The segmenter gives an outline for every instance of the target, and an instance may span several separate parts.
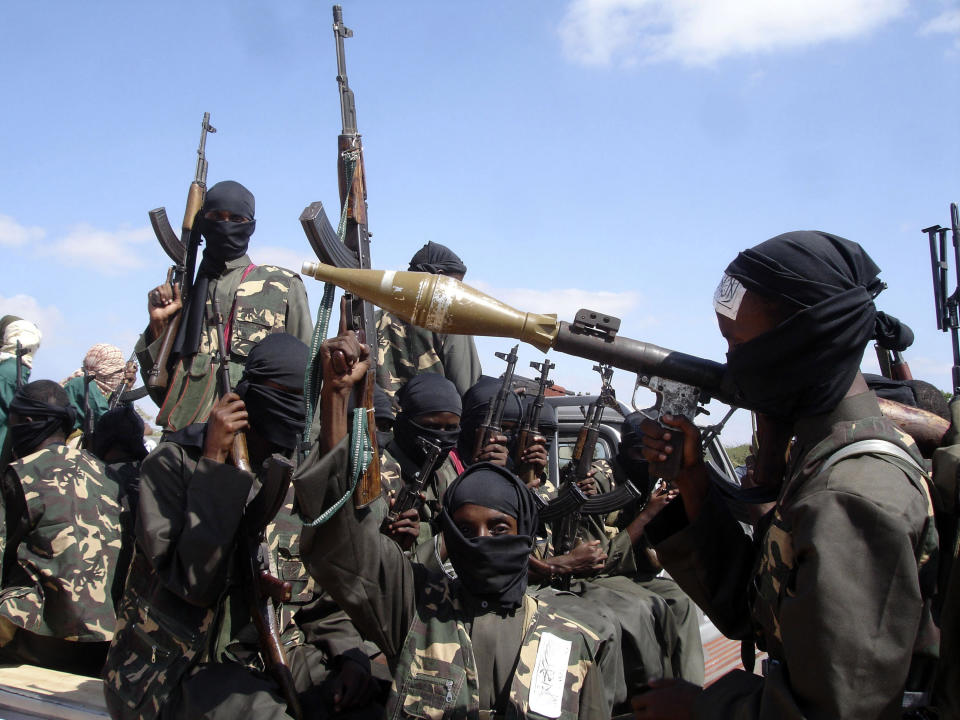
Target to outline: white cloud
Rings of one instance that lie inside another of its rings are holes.
[[[955,9],[946,11],[937,16],[923,25],[920,30],[920,35],[927,35],[944,34],[954,36],[954,41],[952,47],[953,50],[960,51],[960,9]]]
[[[21,225],[13,218],[6,215],[0,214],[0,246],[16,247],[24,245],[30,242],[36,242],[42,240],[45,235],[45,231],[41,228],[37,227],[28,227]]]
[[[61,261],[76,265],[85,265],[105,274],[116,275],[128,270],[145,266],[142,249],[155,237],[150,227],[133,229],[126,227],[113,231],[99,229],[84,223],[75,226],[62,238],[54,242],[43,246],[42,251],[44,255],[52,255]]]
[[[10,297],[0,296],[0,316],[7,315],[14,315],[29,320],[38,326],[42,332],[41,350],[52,346],[56,346],[64,326],[64,318],[62,312],[54,305],[43,306],[33,297],[23,294],[18,294]]]
[[[559,30],[565,53],[572,60],[587,65],[631,64],[641,61],[677,61],[689,65],[708,65],[725,57],[807,46],[833,40],[853,38],[867,33],[899,16],[908,5],[906,0],[717,0],[571,0]]]
[[[467,283],[523,312],[556,313],[559,319],[572,320],[576,312],[582,308],[598,310],[622,318],[640,303],[640,294],[632,291],[622,292],[594,291],[572,288],[548,290],[537,290],[522,288],[496,288],[483,281]]]
[[[304,261],[315,260],[309,246],[305,245],[303,250],[297,250],[276,246],[262,246],[251,247],[251,254],[256,264],[266,264],[279,266],[293,271],[299,274]]]

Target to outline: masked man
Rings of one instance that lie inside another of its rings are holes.
[[[526,487],[507,470],[483,462],[467,470],[443,495],[440,524],[457,580],[410,562],[395,542],[380,534],[374,514],[345,505],[324,524],[305,529],[302,548],[308,569],[332,593],[363,633],[385,653],[394,677],[388,705],[389,717],[488,717],[505,713],[507,717],[610,717],[595,663],[600,648],[595,634],[526,594],[527,569],[537,518],[535,500]],[[323,430],[307,461],[296,473],[295,482],[301,513],[307,518],[317,518],[349,490],[346,427],[346,413],[351,386],[365,375],[367,351],[351,334],[336,347],[341,362],[324,353],[322,401]]]
[[[202,234],[206,241],[197,275],[185,306],[168,364],[168,386],[151,391],[151,396],[160,408],[156,423],[169,432],[206,420],[214,401],[216,386],[212,362],[215,352],[222,350],[229,359],[231,386],[236,385],[248,355],[254,345],[272,332],[286,332],[306,343],[311,341],[312,327],[306,295],[300,277],[291,271],[271,265],[256,266],[247,254],[248,244],[256,226],[253,195],[242,185],[233,181],[223,181],[209,188],[193,231]],[[156,364],[166,327],[181,308],[180,288],[162,285],[149,293],[150,323],[138,342],[136,349],[145,383]],[[221,310],[226,338],[226,348],[220,348],[213,306],[215,298]]]
[[[42,336],[40,330],[34,323],[12,315],[7,315],[0,318],[0,471],[9,459],[10,449],[7,440],[7,419],[10,403],[19,385],[28,383],[34,355],[39,346]]]
[[[770,655],[764,677],[734,670],[706,689],[678,681],[653,682],[654,689],[633,699],[637,718],[759,718],[783,720],[806,718],[899,718],[913,651],[929,644],[925,599],[931,595],[936,538],[920,455],[912,440],[884,417],[858,369],[866,344],[875,339],[888,349],[903,349],[913,337],[909,330],[875,308],[874,299],[882,288],[877,266],[858,244],[823,232],[803,231],[783,234],[739,254],[728,267],[715,297],[717,320],[728,345],[727,383],[742,404],[760,412],[757,481],[777,493],[776,503],[755,530],[755,541],[746,535],[708,479],[696,427],[681,417],[664,417],[667,430],[648,420],[641,425],[646,460],[664,461],[672,453],[682,454],[682,468],[676,480],[682,501],[669,504],[645,529],[666,569],[727,637],[753,640]]]

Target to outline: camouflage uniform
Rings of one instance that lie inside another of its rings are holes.
[[[876,438],[892,442],[923,462],[912,440],[882,417],[873,392],[846,398],[828,414],[796,422],[797,446],[776,505],[757,529],[758,544],[745,535],[716,491],[711,491],[696,522],[688,525],[681,501],[669,504],[646,528],[664,566],[728,638],[754,639],[771,656],[765,679],[738,670],[727,674],[702,694],[694,706],[694,718],[765,718],[785,720],[804,718],[899,718],[902,694],[915,645],[926,629],[923,610],[930,568],[929,553],[935,549],[930,498],[923,478],[915,477],[881,455],[870,453],[843,459],[822,472],[820,467],[834,452],[857,441]]]
[[[414,326],[382,309],[377,316],[378,351],[377,368],[377,384],[393,397],[402,385],[422,371],[442,374],[454,384],[462,396],[481,376],[481,367],[473,336],[439,334]]]
[[[116,621],[112,592],[121,546],[119,487],[105,474],[103,464],[89,453],[54,444],[10,464],[3,478],[4,511],[2,518],[3,589],[0,593],[0,616],[6,641],[14,628],[19,629],[12,647],[14,656],[21,645],[28,655],[30,645],[41,649],[36,653],[50,656],[30,658],[34,662],[60,667],[57,654],[71,655],[83,672],[98,673],[106,642],[113,637]],[[91,666],[84,667],[82,645],[88,646]],[[62,640],[68,643],[48,642],[34,637]]]
[[[228,344],[230,348],[229,368],[232,388],[238,383],[248,354],[255,344],[272,332],[288,332],[309,345],[312,333],[312,324],[305,291],[300,277],[291,271],[271,265],[253,266],[248,255],[227,262],[223,274],[210,281],[199,348],[195,355],[179,358],[171,369],[169,385],[165,389],[151,391],[151,397],[160,408],[156,423],[170,432],[207,419],[216,395],[215,370],[212,366],[215,352],[219,346],[216,325],[213,321],[213,297],[217,299],[224,316],[225,330],[229,331]],[[138,341],[136,350],[145,384],[158,354],[162,338],[154,338],[148,345],[145,332]]]
[[[595,634],[528,596],[519,610],[502,616],[484,610],[469,594],[460,592],[459,584],[407,560],[395,543],[380,534],[374,516],[348,507],[335,514],[326,524],[304,530],[302,545],[306,566],[348,612],[362,633],[384,651],[394,675],[394,685],[388,705],[388,717],[487,718],[498,699],[508,718],[543,717],[529,706],[550,697],[554,704],[546,716],[608,718],[609,714],[595,664],[601,647]],[[294,477],[299,505],[305,517],[316,517],[347,490],[347,439],[323,457],[316,446]],[[540,654],[549,655],[547,648],[558,641],[566,668],[562,681],[555,672],[531,672]]]

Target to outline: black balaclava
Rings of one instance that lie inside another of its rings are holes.
[[[912,331],[896,319],[877,311],[873,300],[884,286],[877,276],[880,270],[859,244],[820,231],[798,231],[782,234],[743,252],[727,267],[726,274],[754,293],[797,311],[770,331],[732,348],[727,354],[728,363],[725,383],[744,406],[787,421],[826,413],[840,403],[857,373],[867,341],[875,338],[884,348],[903,350],[913,341]]]
[[[443,497],[440,518],[445,545],[450,559],[463,587],[470,595],[494,605],[491,609],[510,610],[520,606],[527,584],[529,556],[533,548],[533,535],[538,522],[538,510],[533,495],[517,477],[507,470],[484,461],[470,467],[448,487]],[[464,537],[453,521],[453,515],[457,509],[466,504],[474,504],[503,512],[517,519],[517,534],[469,538]]]
[[[488,376],[483,376],[463,395],[463,412],[461,416],[461,428],[457,448],[460,459],[466,464],[470,463],[476,442],[477,430],[483,422],[487,410],[500,388],[502,380]],[[507,396],[502,420],[520,425],[522,417],[521,402],[518,395],[511,391]],[[508,437],[508,442],[512,441],[513,431],[502,433]]]
[[[462,275],[466,274],[467,268],[458,256],[445,246],[437,243],[427,242],[411,259],[408,271],[448,275],[457,274]]]
[[[241,379],[235,390],[247,407],[249,424],[262,437],[279,447],[289,451],[296,448],[305,423],[305,407],[302,389],[309,351],[306,345],[295,336],[285,333],[272,333],[262,340],[250,351]],[[267,380],[295,391],[283,390],[264,384]]]
[[[196,220],[199,230],[207,241],[185,311],[186,322],[181,324],[173,349],[174,355],[187,356],[195,354],[199,347],[209,282],[223,272],[227,261],[242,257],[246,253],[250,238],[255,229],[256,223],[254,217],[255,202],[252,193],[236,181],[221,181],[207,191],[203,205]],[[207,220],[204,215],[211,210],[221,210],[248,218],[250,222],[238,223],[227,220]]]
[[[649,496],[653,483],[649,475],[649,467],[647,461],[640,459],[636,459],[629,454],[629,450],[642,447],[643,434],[639,426],[647,417],[641,410],[628,414],[621,425],[621,436],[617,459],[618,464],[622,467],[636,488],[642,492],[645,500]]]
[[[378,448],[385,448],[393,438],[393,433],[392,428],[395,422],[396,414],[392,400],[383,388],[378,385],[374,385],[374,412],[375,420],[378,424],[377,435]],[[387,431],[379,430],[379,422],[385,420],[389,422],[391,429]]]
[[[32,418],[31,422],[23,422],[9,426],[12,450],[18,458],[22,458],[34,451],[39,444],[58,431],[69,434],[76,421],[76,412],[70,404],[65,392],[57,383],[47,380],[39,380],[25,385],[17,390],[9,406],[9,413]],[[53,398],[53,402],[47,402],[45,398]]]
[[[420,464],[426,457],[416,440],[417,436],[422,437],[440,446],[444,458],[456,445],[461,430],[450,431],[434,429],[418,424],[414,419],[421,415],[438,412],[450,412],[460,416],[462,411],[461,399],[455,385],[443,376],[435,373],[424,373],[416,376],[403,385],[396,395],[401,410],[397,415],[394,428],[394,439],[407,457],[415,463]]]
[[[148,453],[143,441],[145,425],[143,420],[136,411],[132,404],[123,404],[106,412],[98,420],[95,427],[91,449],[96,456],[104,461],[109,449],[116,447],[127,456],[141,461]]]

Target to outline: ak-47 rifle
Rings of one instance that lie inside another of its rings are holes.
[[[348,82],[343,40],[353,36],[353,31],[344,25],[341,6],[333,5],[333,29],[336,43],[337,75],[341,108],[342,130],[338,138],[338,179],[341,213],[344,223],[344,237],[342,242],[332,227],[320,202],[311,203],[301,214],[301,223],[314,250],[323,261],[342,267],[370,269],[370,233],[368,229],[367,196],[361,136],[357,127],[355,99]],[[379,457],[374,412],[374,390],[376,382],[376,353],[377,339],[374,304],[348,294],[346,298],[347,329],[355,331],[360,342],[368,344],[371,348],[369,368],[364,382],[357,385],[355,407],[366,413],[368,443],[372,451],[370,464],[358,482],[353,494],[355,508],[369,506],[381,493]]]
[[[593,369],[600,373],[602,381],[601,391],[597,399],[589,408],[585,422],[579,433],[570,461],[563,469],[560,479],[556,510],[563,508],[572,498],[574,506],[555,519],[553,526],[553,542],[556,555],[564,555],[570,553],[573,548],[578,532],[582,515],[582,507],[587,501],[587,497],[580,486],[587,478],[592,468],[604,409],[614,403],[614,393],[611,383],[613,369],[608,365],[596,365]],[[561,590],[568,590],[571,582],[570,575],[564,575],[559,580]],[[548,504],[546,513],[541,511],[541,518],[548,519],[553,515]]]
[[[413,508],[419,509],[424,502],[422,493],[428,482],[445,457],[440,446],[426,438],[416,437],[417,442],[425,453],[424,461],[411,484],[404,484],[396,496],[393,505],[381,525],[382,532],[391,524],[397,521],[401,514]]]
[[[507,362],[507,368],[503,375],[501,385],[494,399],[489,403],[483,421],[477,429],[472,461],[482,453],[483,448],[492,441],[493,437],[502,432],[502,421],[506,405],[507,397],[510,392],[516,363],[518,359],[517,352],[519,346],[515,345],[508,353],[495,352],[497,357]]]
[[[23,347],[21,341],[17,339],[16,346],[16,388],[19,389],[23,384],[23,357],[27,352]]]
[[[530,463],[524,462],[521,458],[529,446],[533,444],[533,438],[539,434],[539,421],[544,402],[546,388],[554,383],[548,379],[549,371],[556,366],[546,357],[543,363],[532,361],[529,365],[540,372],[537,394],[524,415],[523,421],[518,432],[514,458],[518,476],[529,488],[535,480],[536,468]]]
[[[147,395],[147,386],[142,386],[134,390],[128,389],[126,378],[123,378],[108,400],[108,410],[114,409],[122,402],[127,403],[131,403],[144,397]],[[132,364],[136,373],[136,351],[134,351],[129,358],[124,369],[125,373],[127,366]]]
[[[80,445],[81,449],[89,449],[93,438],[94,424],[93,413],[90,406],[90,392],[89,387],[91,382],[95,381],[96,375],[83,367],[83,415],[81,423],[81,432]]]
[[[229,370],[229,354],[226,343],[224,328],[224,319],[220,309],[219,300],[213,299],[213,309],[217,331],[218,347],[213,362],[216,366],[216,373],[218,389],[218,394],[221,398],[232,391]],[[252,472],[250,464],[245,435],[242,431],[235,434],[231,453],[231,457],[235,466],[242,470]]]
[[[157,208],[149,212],[150,221],[159,242],[174,264],[167,273],[167,283],[172,287],[179,284],[181,288],[181,299],[185,308],[194,277],[196,258],[200,239],[198,233],[194,232],[195,220],[204,202],[208,164],[205,157],[206,135],[217,131],[209,122],[210,113],[204,112],[194,181],[190,184],[180,239],[176,236],[171,227],[164,207]],[[168,383],[168,364],[170,355],[178,333],[183,312],[181,310],[167,325],[156,361],[147,378],[147,387],[157,389],[167,388]]]
[[[933,276],[934,296],[938,329],[944,332],[950,332],[953,355],[952,379],[953,385],[953,399],[960,397],[960,338],[957,333],[960,329],[960,313],[957,308],[960,304],[960,219],[956,202],[950,204],[951,228],[944,228],[937,225],[926,228],[921,231],[928,235]],[[948,295],[948,278],[949,262],[947,252],[947,233],[952,231],[952,237],[957,285],[953,293]]]

